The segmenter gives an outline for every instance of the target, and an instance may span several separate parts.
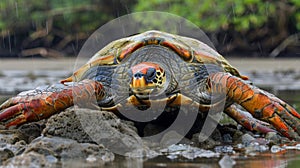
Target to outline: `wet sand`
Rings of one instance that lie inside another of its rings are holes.
[[[29,70],[27,71],[34,70],[67,70],[72,71],[76,67],[85,63],[88,60],[78,60],[75,58],[66,58],[64,59],[0,59],[0,70]],[[291,70],[296,71],[300,71],[300,59],[294,58],[282,59],[269,59],[265,58],[261,59],[255,58],[228,58],[229,63],[242,71],[246,72],[253,71],[286,71]]]

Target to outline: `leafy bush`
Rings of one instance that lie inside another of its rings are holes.
[[[219,51],[223,53],[234,51],[249,51],[255,55],[261,55],[265,56],[270,54],[270,56],[276,56],[288,46],[296,46],[299,41],[300,40],[294,37],[299,37],[300,23],[300,0],[287,0],[285,1],[271,0],[190,0],[138,0],[135,6],[135,11],[145,11],[158,10],[179,15],[189,20],[194,23],[210,35],[214,41],[213,41]],[[295,47],[292,51],[295,57],[295,51],[300,51]],[[165,27],[164,23],[159,26]],[[159,20],[154,21],[159,22]]]
[[[0,47],[1,51],[5,50],[9,44],[10,50],[22,50],[28,48],[40,47],[53,48],[56,50],[61,50],[67,46],[70,42],[84,40],[94,31],[102,25],[115,17],[115,12],[118,11],[120,15],[126,12],[124,8],[115,0],[40,0],[0,0],[0,34],[4,40],[2,40]]]
[[[146,1],[142,0],[138,0],[134,10],[136,11],[159,10],[176,14],[186,18],[197,25],[201,28],[207,31],[216,31],[220,29],[227,29],[232,26],[236,31],[245,31],[254,28],[260,27],[267,23],[272,21],[276,22],[279,14],[283,12],[292,19],[295,21],[291,23],[296,25],[297,29],[300,30],[300,0],[292,0],[288,3],[283,3],[282,1],[272,0],[267,1],[261,0],[214,0],[174,0],[148,0]]]

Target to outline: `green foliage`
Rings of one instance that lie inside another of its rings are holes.
[[[81,31],[91,31],[107,21],[108,20],[113,18],[113,16],[110,16],[107,11],[103,13],[101,10],[106,6],[102,5],[103,1],[96,0],[45,0],[41,1],[33,0],[2,0],[0,3],[0,32],[7,31],[18,32],[22,29],[26,29],[33,28],[37,29],[41,28],[45,28],[50,20],[54,21],[53,22],[53,26],[63,31],[72,31],[76,32]]]
[[[300,29],[300,1],[298,0],[290,0],[294,5],[295,11],[293,16],[292,14],[295,24],[296,22],[296,26],[299,31]]]
[[[132,12],[156,11],[169,12],[168,16],[164,14],[153,17],[153,15],[137,15],[136,19],[144,25],[141,29],[146,30],[149,28],[164,30],[172,33],[176,32],[176,24],[181,24],[181,19],[178,23],[177,15],[185,18],[198,26],[205,31],[217,34],[219,39],[229,39],[235,46],[230,48],[246,48],[258,41],[261,48],[266,47],[273,48],[290,35],[295,34],[300,30],[300,0],[288,0],[284,1],[272,0],[169,0],[63,0],[0,0],[0,36],[4,39],[0,42],[0,46],[10,51],[15,50],[20,51],[23,49],[44,46],[42,47],[53,48],[57,50],[68,49],[65,47],[75,41],[80,43],[86,39],[94,30],[116,17]],[[221,40],[224,45],[229,41]],[[225,33],[228,38],[222,37]]]
[[[257,28],[262,26],[268,22],[272,21],[276,22],[278,12],[286,12],[278,10],[282,4],[282,1],[272,0],[267,1],[261,0],[201,0],[175,0],[148,0],[146,1],[142,0],[138,0],[134,10],[139,11],[158,10],[173,13],[184,17],[197,25],[201,28],[207,31],[217,31],[221,29],[226,30],[232,28],[236,31],[246,31],[252,28]],[[300,16],[299,11],[300,5],[299,0],[290,0],[289,5],[293,10],[290,17],[295,20],[294,24],[298,24],[297,25],[298,30],[300,30]]]

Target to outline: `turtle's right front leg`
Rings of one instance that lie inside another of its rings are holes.
[[[99,100],[105,96],[105,92],[101,83],[87,79],[77,83],[72,83],[72,85],[55,84],[46,88],[33,90],[20,93],[16,96],[9,99],[0,106],[0,122],[5,123],[5,126],[8,127],[15,125],[20,125],[27,122],[37,121],[43,119],[47,118],[54,114],[74,105],[74,101],[83,102],[82,99],[86,102],[90,101],[93,97]]]

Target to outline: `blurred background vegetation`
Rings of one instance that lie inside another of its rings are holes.
[[[189,20],[198,26],[207,33],[219,52],[224,55],[231,55],[261,57],[291,56],[296,57],[300,55],[300,0],[188,0],[119,0],[25,0],[0,0],[0,34],[2,38],[0,41],[0,57],[21,57],[32,56],[55,57],[76,56],[86,39],[97,29],[102,25],[115,18],[133,12],[155,10],[176,14]]]

